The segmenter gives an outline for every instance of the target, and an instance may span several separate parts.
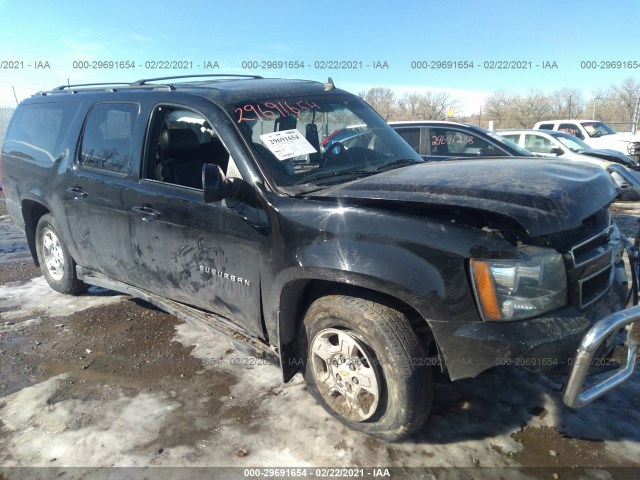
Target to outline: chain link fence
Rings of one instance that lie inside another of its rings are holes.
[[[12,107],[0,107],[0,144],[1,146],[4,139],[5,132],[8,126],[9,121],[15,109]]]

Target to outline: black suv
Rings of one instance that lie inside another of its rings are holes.
[[[159,78],[126,84],[59,87],[21,102],[10,124],[2,150],[2,177],[11,219],[24,229],[31,252],[51,287],[63,293],[79,294],[90,283],[139,296],[182,318],[209,327],[256,354],[278,359],[285,382],[301,370],[311,394],[333,415],[351,427],[393,441],[416,431],[428,416],[432,398],[432,369],[444,370],[452,380],[474,376],[496,365],[511,364],[545,372],[569,373],[564,402],[573,407],[584,405],[628,378],[636,361],[637,322],[619,345],[619,333],[639,318],[638,307],[623,311],[630,290],[621,256],[628,243],[613,223],[607,207],[618,193],[608,174],[597,167],[542,160],[536,164],[505,158],[427,163],[361,99],[326,82],[224,77],[206,79]],[[628,361],[611,379],[580,392],[592,359],[608,357],[617,348]],[[357,124],[358,143],[347,147],[339,141],[321,143],[334,132]]]

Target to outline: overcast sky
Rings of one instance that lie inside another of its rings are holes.
[[[128,82],[141,78],[179,74],[228,73],[324,80],[330,75],[338,86],[356,93],[374,86],[388,86],[400,93],[423,89],[446,90],[461,99],[466,111],[475,111],[488,93],[501,89],[524,93],[536,87],[546,93],[564,87],[580,88],[587,99],[595,89],[618,83],[628,77],[640,77],[640,56],[634,19],[640,18],[640,0],[620,0],[613,3],[591,0],[484,1],[382,0],[321,1],[195,0],[188,2],[156,2],[125,0],[67,2],[0,0],[0,104],[15,104],[14,91],[19,99],[60,84],[114,81]],[[473,61],[473,68],[434,69],[432,61]],[[304,68],[261,69],[263,61],[304,62]],[[581,62],[596,62],[590,66],[606,61],[637,62],[625,68],[588,68]],[[93,61],[127,61],[136,64],[134,69],[101,68]],[[496,69],[499,61],[517,61],[527,69]],[[327,62],[347,61],[352,69],[327,69]],[[167,61],[182,61],[182,70],[159,68],[174,66]],[[205,70],[208,63],[218,68]]]

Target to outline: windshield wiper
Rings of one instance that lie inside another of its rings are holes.
[[[309,183],[314,183],[319,180],[322,180],[342,176],[352,176],[354,177],[362,175],[370,175],[376,172],[375,171],[367,170],[341,170],[339,171],[333,171],[318,175],[316,175],[304,179],[304,183],[311,182]]]
[[[402,158],[383,164],[379,166],[375,169],[377,172],[383,170],[387,168],[405,164],[410,164],[425,163],[425,162],[407,158]]]

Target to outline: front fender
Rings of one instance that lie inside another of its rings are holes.
[[[298,329],[308,305],[304,296],[315,285],[343,285],[346,291],[353,287],[392,297],[414,309],[423,319],[439,319],[464,318],[468,321],[477,320],[476,310],[467,285],[463,258],[453,254],[440,253],[432,258],[426,258],[399,246],[392,246],[359,241],[334,239],[297,249],[293,255],[296,265],[281,271],[275,278],[271,288],[272,296],[281,295],[270,299],[267,303],[278,305],[276,316],[276,331],[269,338],[277,338],[284,380],[289,380],[302,364],[302,359],[297,358],[296,343]]]

